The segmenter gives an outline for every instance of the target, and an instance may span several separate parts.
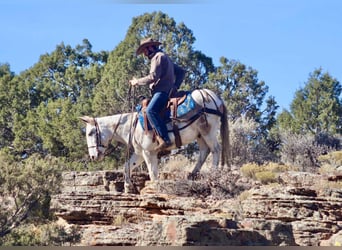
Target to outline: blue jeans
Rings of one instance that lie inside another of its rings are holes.
[[[155,92],[153,95],[151,100],[146,109],[146,113],[150,123],[157,133],[163,140],[167,142],[170,141],[166,125],[162,119],[160,114],[166,107],[169,98],[167,93],[165,92]]]

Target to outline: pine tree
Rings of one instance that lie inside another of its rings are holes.
[[[18,90],[15,97],[13,98],[12,103],[19,103],[13,106],[18,108],[18,112],[14,118],[13,129],[15,136],[13,143],[14,150],[19,154],[26,155],[30,155],[34,153],[49,154],[56,156],[81,157],[85,152],[85,143],[84,136],[81,135],[81,124],[78,117],[82,115],[92,113],[91,103],[93,98],[93,90],[100,80],[103,66],[106,62],[107,58],[107,52],[94,53],[91,49],[92,47],[88,40],[84,39],[82,44],[78,45],[74,48],[68,45],[61,44],[56,47],[56,50],[49,54],[45,54],[41,56],[39,62],[32,67],[15,78],[15,85]]]
[[[308,133],[316,135],[323,133],[331,134],[342,133],[342,100],[341,98],[342,86],[339,81],[331,76],[328,72],[323,73],[323,69],[319,68],[309,75],[309,78],[304,87],[295,92],[295,96],[290,106],[291,112],[285,111],[287,115],[282,113],[278,120],[279,126],[285,129],[289,129],[296,133]]]
[[[13,140],[14,136],[12,128],[13,120],[14,107],[12,106],[13,102],[12,103],[13,97],[13,90],[12,81],[14,77],[14,73],[10,71],[10,64],[0,64],[0,107],[1,105],[0,114],[0,149],[10,145]]]
[[[214,91],[222,95],[228,106],[228,112],[232,120],[235,120],[243,115],[247,118],[251,118],[258,123],[263,125],[264,129],[268,129],[272,127],[275,121],[275,113],[278,107],[273,97],[269,97],[266,101],[266,108],[262,109],[264,104],[265,98],[268,91],[268,87],[264,81],[259,81],[257,77],[257,71],[235,60],[229,60],[222,56],[220,60],[221,64],[216,70],[216,72],[209,75],[209,82],[205,85],[209,88],[212,88]]]

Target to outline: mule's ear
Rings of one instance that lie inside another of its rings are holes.
[[[78,117],[80,118],[80,119],[86,123],[90,123],[90,124],[94,122],[94,119],[91,117],[87,116]]]

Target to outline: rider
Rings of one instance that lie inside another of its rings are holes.
[[[146,76],[138,79],[134,78],[129,81],[132,86],[149,84],[151,90],[152,96],[151,100],[146,110],[147,117],[157,134],[157,140],[159,144],[154,150],[162,150],[167,148],[172,145],[168,133],[166,125],[161,118],[160,113],[166,107],[170,95],[174,88],[178,89],[179,86],[175,87],[175,80],[178,79],[176,82],[178,83],[181,77],[180,83],[183,79],[186,72],[182,68],[173,63],[167,54],[162,51],[159,47],[161,43],[150,38],[141,40],[140,45],[136,51],[137,55],[143,54],[151,60],[150,73]]]

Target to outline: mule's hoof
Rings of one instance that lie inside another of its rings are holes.
[[[158,182],[156,181],[148,181],[145,183],[145,187],[141,190],[140,194],[144,195],[145,194],[154,194],[159,193]]]
[[[124,193],[129,194],[136,194],[138,193],[137,190],[133,184],[125,184],[124,187]]]
[[[194,174],[193,173],[190,173],[187,175],[187,179],[190,180],[194,180]]]
[[[198,179],[199,177],[199,173],[197,172],[195,173],[189,173],[187,177],[188,180],[193,180],[191,181]]]

